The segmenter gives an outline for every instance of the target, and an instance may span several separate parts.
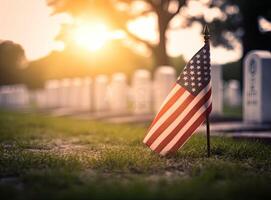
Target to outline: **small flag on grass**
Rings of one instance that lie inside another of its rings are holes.
[[[153,121],[143,142],[154,151],[162,155],[176,152],[179,148],[183,146],[201,124],[204,122],[211,111],[212,105],[211,100],[210,67],[210,58],[209,43],[205,41],[205,44],[194,56],[188,63],[178,78],[173,88],[163,103],[158,113]]]

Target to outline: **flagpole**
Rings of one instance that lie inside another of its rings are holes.
[[[209,118],[209,114],[207,114],[206,117],[206,131],[207,147],[207,157],[210,157],[211,152],[210,151],[210,127]],[[205,25],[204,28],[203,32],[204,36],[204,40],[205,44],[207,44],[209,47],[209,41],[210,35],[209,30],[207,25]]]
[[[207,114],[206,119],[206,130],[207,144],[207,157],[210,157],[210,126],[209,121],[209,117]]]

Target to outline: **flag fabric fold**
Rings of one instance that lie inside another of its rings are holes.
[[[173,88],[168,95],[160,108],[149,129],[148,132],[143,141],[148,147],[157,153],[163,155],[175,152],[185,144],[187,140],[191,137],[198,127],[204,122],[211,111],[212,107],[211,98],[210,54],[209,45],[207,42],[192,58],[187,64],[178,78]]]

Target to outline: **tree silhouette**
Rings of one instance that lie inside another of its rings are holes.
[[[210,9],[214,8],[218,8],[221,12],[223,16],[222,18],[216,18],[208,22],[212,33],[212,42],[214,46],[222,45],[228,48],[232,48],[233,47],[230,39],[228,33],[233,33],[236,38],[242,43],[243,47],[243,56],[245,56],[248,51],[256,49],[265,50],[270,50],[271,46],[271,30],[265,30],[267,31],[262,30],[259,24],[259,19],[264,18],[267,20],[271,21],[271,0],[246,1],[248,0],[212,0],[206,3],[206,4]],[[187,22],[187,26],[194,22],[200,22],[203,26],[206,22],[206,16],[202,15],[197,16],[186,16]]]
[[[0,77],[0,85],[7,84],[12,84],[22,82],[22,69],[27,66],[25,65],[27,64],[25,54],[23,49],[21,46],[10,41],[3,41],[0,45],[0,72],[1,70]]]
[[[75,0],[51,0],[47,3],[54,8],[55,13],[67,12],[76,18],[82,16],[92,18],[99,16],[110,20],[115,28],[120,28],[124,30],[130,37],[138,42],[142,43],[151,51],[155,61],[154,65],[156,66],[169,64],[169,57],[166,51],[166,41],[167,43],[166,33],[169,28],[169,24],[174,17],[179,13],[182,7],[186,5],[186,0]],[[127,25],[128,21],[136,19],[139,17],[144,16],[153,12],[157,17],[157,23],[159,38],[158,43],[154,44],[137,36],[137,35],[128,30]],[[142,2],[145,6],[138,12],[132,12],[133,7],[135,2]],[[64,27],[61,36],[62,38],[65,37],[65,31],[68,27]],[[121,9],[118,5],[122,5]]]

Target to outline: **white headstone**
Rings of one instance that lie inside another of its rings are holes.
[[[68,104],[69,107],[75,109],[75,110],[79,110],[80,108],[80,104],[82,93],[81,89],[82,85],[82,79],[80,78],[75,78],[71,80],[70,92]]]
[[[97,76],[96,76],[94,84],[94,93],[93,97],[94,103],[94,110],[98,112],[103,111],[109,110],[107,109],[109,108],[108,101],[108,86],[109,80],[107,76],[105,75],[99,75]]]
[[[81,93],[80,110],[91,111],[92,109],[92,100],[93,92],[92,79],[88,77],[82,79]]]
[[[8,93],[7,99],[8,107],[12,108],[13,106],[13,108],[16,107],[18,95],[17,96],[16,87],[13,85],[9,85],[8,87],[8,91],[7,95]]]
[[[132,94],[133,108],[133,112],[136,114],[142,114],[151,113],[152,88],[151,75],[149,71],[148,70],[140,69],[138,70],[136,70],[132,78]]]
[[[29,105],[30,101],[30,94],[26,86],[22,84],[16,84],[18,85],[14,85],[14,92],[16,96],[15,97],[15,101],[14,103],[15,107],[25,107]]]
[[[59,80],[50,80],[46,81],[45,85],[46,95],[47,107],[50,108],[55,108],[59,106],[59,87],[60,89],[59,84]]]
[[[211,76],[212,94],[212,110],[211,115],[222,115],[223,113],[223,88],[222,67],[219,65],[212,65],[211,68]]]
[[[0,107],[3,107],[4,101],[4,97],[2,89],[2,85],[0,88]]]
[[[40,90],[36,90],[35,93],[35,105],[38,107],[36,108],[42,109],[46,109],[48,105],[47,104],[46,90],[44,89],[38,89]]]
[[[3,86],[1,88],[1,103],[2,107],[7,107],[9,103],[8,104],[9,99],[10,87],[7,85]]]
[[[128,88],[126,75],[122,73],[116,73],[114,74],[113,74],[110,86],[110,93],[109,100],[110,110],[115,113],[125,113],[127,112],[128,104]]]
[[[252,51],[245,57],[244,62],[244,93],[243,102],[244,100],[243,107],[243,120],[246,122],[253,122],[258,123],[271,122],[271,62],[271,52],[266,51],[255,50],[257,51]]]
[[[65,108],[67,108],[69,105],[70,92],[71,86],[71,79],[66,78],[61,80],[60,81],[60,88],[59,95],[60,101],[59,99],[60,107]]]
[[[229,80],[227,84],[226,83],[225,96],[226,103],[228,106],[235,107],[240,106],[241,104],[242,99],[241,95],[240,82],[237,80]]]
[[[156,69],[154,76],[154,84],[153,88],[154,96],[154,108],[155,112],[157,112],[168,94],[174,85],[174,84],[176,81],[176,73],[175,69],[169,66],[162,66]]]

